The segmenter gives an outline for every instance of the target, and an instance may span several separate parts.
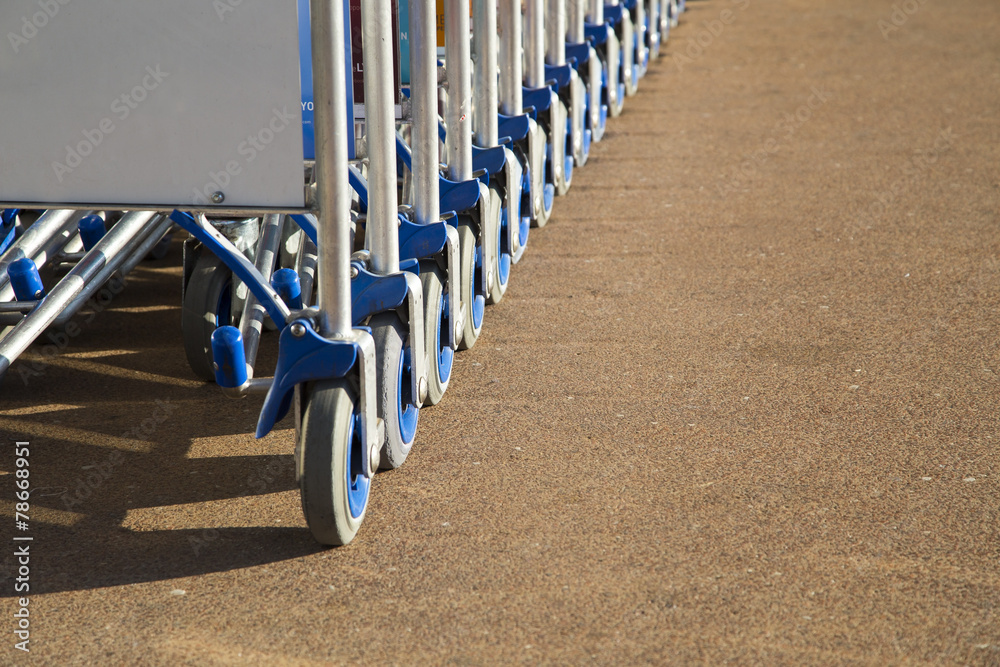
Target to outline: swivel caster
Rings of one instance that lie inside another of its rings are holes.
[[[483,248],[477,243],[477,235],[471,223],[467,221],[458,223],[461,274],[460,279],[462,308],[465,314],[463,334],[459,349],[469,349],[474,346],[481,332],[485,309],[485,287],[482,283]]]
[[[449,385],[455,352],[446,342],[447,333],[452,324],[449,315],[449,300],[453,296],[447,293],[447,281],[445,273],[434,260],[426,260],[420,264],[420,275],[422,284],[425,313],[424,321],[428,377],[428,391],[424,406],[439,404]]]
[[[369,322],[376,348],[376,388],[378,403],[378,416],[385,423],[385,435],[381,452],[380,469],[393,469],[402,465],[411,450],[416,434],[420,403],[418,397],[412,395],[410,348],[407,344],[409,333],[397,315],[393,312],[376,314]]]
[[[335,546],[347,544],[354,538],[364,519],[369,497],[371,480],[367,473],[367,454],[361,433],[358,393],[349,380],[341,378],[304,385],[301,389],[302,416],[297,445],[301,474],[299,481],[303,512],[312,535],[321,544]]]
[[[184,351],[191,369],[197,377],[207,382],[215,382],[211,345],[211,336],[220,326],[237,325],[238,313],[233,307],[233,287],[232,274],[221,260],[206,251],[198,258],[184,292],[181,326]]]

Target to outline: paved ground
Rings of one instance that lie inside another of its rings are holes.
[[[896,2],[863,0],[692,1],[685,22],[582,172],[548,228],[535,232],[506,299],[490,311],[481,342],[461,357],[446,402],[422,414],[415,453],[402,469],[377,476],[367,520],[354,545],[334,551],[316,548],[304,526],[291,473],[292,432],[286,427],[258,443],[249,436],[260,401],[234,403],[190,378],[179,345],[178,270],[149,265],[111,306],[23,384],[16,365],[0,392],[0,432],[32,442],[33,515],[31,659],[40,664],[303,664],[327,662],[489,664],[527,663],[1000,664],[1000,476],[998,400],[1000,289],[1000,6],[989,0]],[[20,659],[7,628],[0,664]],[[3,585],[6,624],[14,607],[11,581]],[[2,462],[11,496],[13,461],[8,449]]]

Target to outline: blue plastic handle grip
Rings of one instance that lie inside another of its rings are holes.
[[[239,329],[231,326],[225,326],[217,329],[212,333],[211,344],[215,368],[216,383],[221,387],[228,388],[240,387],[247,382],[248,377],[243,339]]]

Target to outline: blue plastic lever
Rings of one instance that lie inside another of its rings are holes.
[[[301,287],[299,277],[296,271],[290,268],[284,268],[275,272],[272,277],[271,282],[272,286],[290,308],[294,310],[301,310],[302,306]]]
[[[240,387],[247,382],[248,377],[243,339],[238,328],[230,326],[223,326],[215,330],[211,337],[211,344],[213,356],[216,381],[220,387],[229,388],[235,388]]]
[[[80,220],[78,227],[81,238],[85,249],[89,252],[103,238],[106,233],[105,223],[103,219],[96,215],[89,215]]]
[[[8,268],[8,275],[17,301],[29,301],[41,299],[44,295],[44,286],[41,280],[38,269],[33,260],[29,258],[21,258],[12,263]]]

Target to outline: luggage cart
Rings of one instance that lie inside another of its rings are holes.
[[[364,519],[372,477],[380,462],[385,429],[377,416],[375,339],[367,328],[353,326],[344,35],[345,11],[343,0],[314,0],[310,3],[317,156],[308,182],[302,152],[299,73],[296,5],[245,0],[238,11],[219,21],[212,6],[199,0],[177,0],[169,5],[141,0],[124,7],[112,0],[64,6],[65,21],[53,22],[5,66],[3,116],[19,120],[3,134],[2,208],[47,210],[2,254],[3,282],[18,294],[16,304],[3,310],[23,315],[0,344],[0,369],[6,369],[39,332],[65,315],[80,298],[153,248],[176,222],[231,271],[280,330],[278,364],[273,378],[252,377],[243,332],[229,324],[217,327],[211,337],[215,379],[230,396],[267,392],[256,433],[263,438],[286,413],[294,413],[296,429],[296,472],[307,522],[318,542],[343,545],[353,538]],[[289,215],[315,245],[316,302],[308,308],[294,292],[299,277],[294,269],[265,277],[279,253],[257,252],[252,263],[209,219],[260,220],[262,238],[279,238]],[[96,119],[68,149],[84,156],[54,185],[50,176],[51,156],[62,151],[64,131]],[[408,280],[381,276],[368,289],[367,301],[382,304],[407,293]],[[43,260],[79,259],[63,279],[48,291],[39,284],[37,266]],[[113,95],[137,79],[126,115],[101,117]],[[111,19],[128,27],[114,43],[88,38]],[[27,0],[12,0],[0,9],[0,18],[22,16],[33,5]],[[81,257],[58,255],[79,238]],[[14,104],[41,111],[33,116],[14,113]],[[254,159],[239,159],[241,149],[254,150]],[[257,138],[262,148],[242,143],[242,137]],[[93,211],[124,212],[94,219]],[[101,81],[86,75],[101,70]],[[268,43],[266,54],[254,45]]]
[[[488,208],[491,229],[495,228],[490,245],[494,250],[489,262],[492,267],[487,303],[496,304],[502,299],[507,289],[513,257],[521,250],[520,236],[522,227],[520,210],[523,186],[524,167],[511,148],[515,136],[522,140],[528,127],[522,119],[511,120],[500,115],[498,61],[499,42],[497,33],[498,17],[496,0],[473,0],[472,7],[473,35],[471,53],[475,66],[473,73],[472,127],[474,140],[473,161],[475,169],[485,169],[491,203]],[[504,136],[501,144],[500,121],[510,136]]]
[[[441,132],[448,183],[441,186],[441,210],[457,212],[454,221],[459,235],[460,267],[460,301],[463,307],[463,329],[459,349],[468,349],[474,346],[481,332],[487,303],[495,291],[503,197],[495,180],[491,185],[490,176],[502,170],[503,149],[475,150],[473,144],[473,89],[470,39],[470,0],[444,0],[445,42],[445,80],[440,92],[445,112]]]
[[[465,310],[460,300],[461,275],[458,227],[445,221],[455,221],[456,215],[453,210],[441,215],[441,193],[449,190],[449,182],[440,174],[437,49],[434,6],[416,0],[409,5],[408,51],[410,116],[408,129],[409,143],[397,137],[397,155],[403,163],[405,189],[409,196],[400,227],[401,257],[418,262],[423,291],[427,387],[424,405],[438,405],[449,385],[454,355],[463,334]]]
[[[621,80],[622,65],[621,60],[621,46],[614,29],[613,22],[605,19],[605,6],[603,0],[587,0],[585,19],[585,33],[589,42],[595,50],[601,65],[601,100],[602,110],[607,109],[606,114],[617,118],[623,109],[625,98],[625,87]]]
[[[568,190],[572,175],[572,156],[568,154],[568,112],[564,103],[552,89],[553,84],[547,70],[547,50],[550,41],[547,28],[548,0],[526,0],[524,6],[524,87],[522,93],[525,109],[537,124],[540,132],[544,135],[544,141],[540,141],[540,137],[529,137],[534,139],[532,150],[545,149],[544,178],[538,188],[533,186],[533,198],[541,194],[541,200],[535,202],[535,215],[532,222],[540,228],[549,220],[555,194],[565,194]],[[557,44],[563,44],[560,38]]]
[[[435,61],[434,14],[429,3],[411,0],[409,8],[409,103],[403,104],[394,77],[392,0],[363,0],[357,26],[362,32],[364,107],[355,105],[352,89],[351,13],[345,0],[298,0],[297,4],[242,0],[239,12],[216,22],[215,7],[199,0],[176,0],[172,5],[140,0],[125,8],[115,0],[64,6],[65,19],[27,43],[16,61],[5,62],[0,114],[18,121],[0,129],[0,323],[0,377],[41,333],[63,325],[102,287],[123,277],[145,257],[162,254],[176,225],[191,234],[184,244],[184,348],[194,371],[233,398],[265,393],[255,435],[265,437],[286,414],[294,417],[296,477],[308,526],[316,540],[329,546],[350,543],[363,523],[375,471],[402,465],[413,445],[420,407],[439,402],[449,384],[454,352],[474,345],[482,327],[485,305],[503,298],[512,266],[524,253],[530,225],[545,226],[556,194],[565,194],[611,114],[617,115],[684,5],[676,0],[628,0],[606,7],[601,0],[526,0],[475,1],[470,22],[470,0],[445,0],[445,73]],[[255,366],[263,328],[278,330],[278,361],[272,377],[260,377]],[[131,29],[113,44],[86,38],[112,19]],[[12,0],[0,9],[0,21],[30,10],[32,0]]]
[[[544,28],[545,42],[544,74],[546,85],[550,87],[555,96],[550,107],[550,158],[554,173],[555,194],[559,196],[566,195],[571,186],[573,170],[577,163],[575,156],[582,151],[584,142],[583,129],[583,105],[585,101],[585,93],[577,71],[566,61],[566,11],[565,0],[545,0]],[[555,168],[560,164],[564,165],[561,170]]]
[[[47,332],[58,339],[67,335],[61,331],[65,326],[76,327],[69,321],[110,282],[114,281],[114,293],[120,292],[128,273],[149,254],[169,230],[170,222],[165,216],[149,213],[116,214],[109,219],[86,210],[45,210],[15,238],[20,222],[17,214],[9,213],[5,225],[9,230],[4,236],[6,249],[0,257],[0,329],[6,328],[0,336],[0,379],[5,375],[13,362],[37,339]],[[22,368],[22,379],[27,383],[32,373],[30,369]]]
[[[513,156],[521,168],[520,201],[515,203],[508,191],[506,213],[507,237],[501,245],[510,255],[512,264],[519,262],[527,246],[533,217],[537,217],[533,195],[544,188],[545,146],[536,148],[532,136],[545,140],[535,121],[525,110],[523,102],[523,17],[519,0],[500,0],[497,12],[497,22],[501,37],[498,47],[499,78],[497,91],[499,105],[498,128],[499,142],[509,150],[508,161]],[[543,195],[537,194],[540,202]]]
[[[573,93],[571,115],[576,127],[571,131],[574,162],[578,166],[584,166],[589,156],[590,147],[596,132],[599,139],[603,132],[607,114],[605,109],[602,119],[600,98],[602,85],[600,76],[602,68],[595,51],[588,41],[586,31],[586,0],[563,0],[566,12],[566,32],[564,48],[566,60],[577,74],[578,83]]]

